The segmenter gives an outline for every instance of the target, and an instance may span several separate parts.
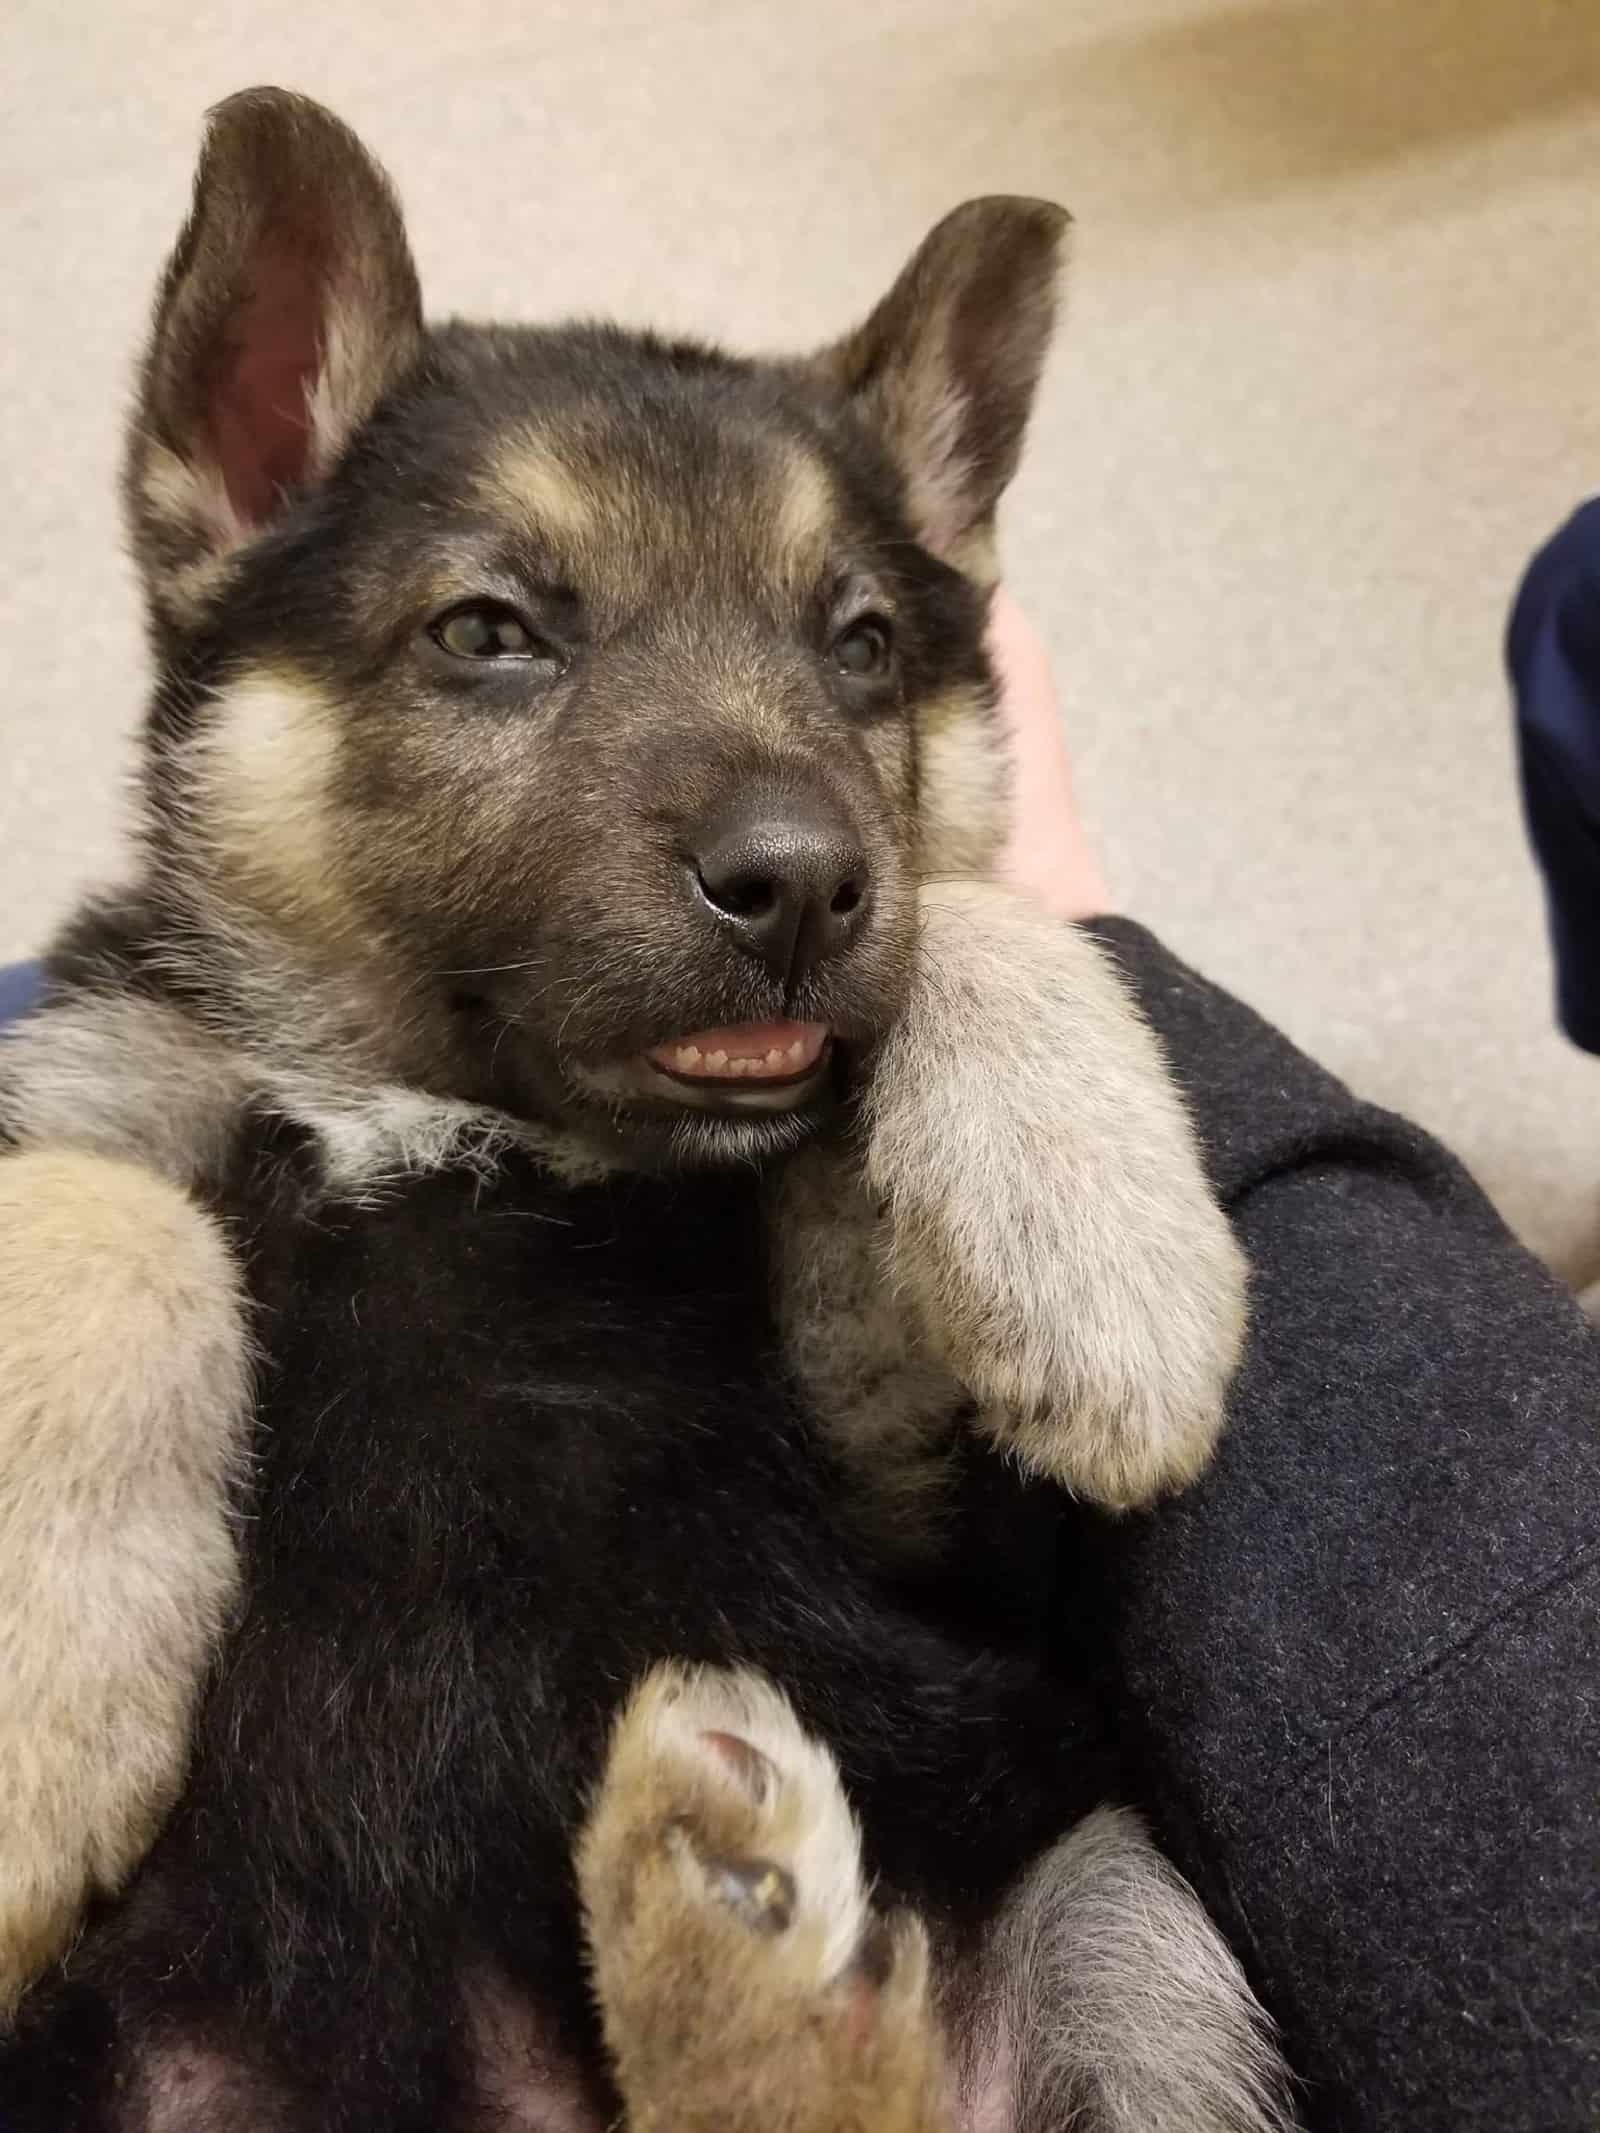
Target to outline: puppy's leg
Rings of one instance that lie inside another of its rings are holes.
[[[649,1675],[621,1718],[578,1860],[595,1979],[608,2042],[633,2127],[673,2133],[946,2133],[943,2055],[930,1997],[926,1938],[915,1920],[875,1918],[863,1883],[857,1831],[830,1754],[804,1733],[784,1696],[754,1674],[659,1667]]]
[[[989,1936],[984,2012],[968,2042],[967,2093],[981,2096],[989,2069],[999,2069],[1010,2090],[1014,2133],[1056,2133],[1067,2125],[1086,2133],[1283,2133],[1294,2124],[1287,2102],[1289,2080],[1264,2015],[1233,1956],[1187,1885],[1151,1843],[1136,1817],[1122,1811],[1100,1808],[1040,1860],[1013,1894]]]
[[[937,1551],[942,1541],[960,1417],[971,1401],[885,1274],[887,1225],[866,1190],[856,1149],[837,1139],[818,1139],[790,1156],[771,1182],[768,1227],[776,1313],[787,1361],[848,1479],[850,1506],[875,1552],[913,1560]]]
[[[182,1778],[194,1697],[236,1580],[227,1490],[240,1453],[248,1403],[247,1345],[237,1270],[219,1227],[166,1181],[120,1160],[74,1152],[26,1151],[0,1158],[0,2020],[28,1978],[65,1944],[88,1894],[114,1888],[146,1849]]]
[[[1110,1507],[1138,1504],[1190,1481],[1206,1464],[1221,1430],[1226,1392],[1240,1352],[1245,1314],[1244,1260],[1206,1184],[1194,1135],[1157,1045],[1108,960],[1088,937],[996,885],[961,882],[923,890],[921,962],[908,1011],[885,1049],[868,1094],[865,1179],[886,1213],[886,1275],[983,1410],[984,1427],[1037,1470]]]

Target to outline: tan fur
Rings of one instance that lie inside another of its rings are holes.
[[[579,1876],[605,2033],[635,2133],[948,2133],[948,2092],[922,1928],[912,1920],[873,1921],[862,1876],[858,1834],[830,1754],[803,1732],[784,1696],[757,1675],[660,1667],[647,1677],[618,1722],[603,1783],[579,1848]]]
[[[115,1888],[143,1853],[182,1779],[196,1686],[219,1633],[237,1576],[227,1503],[248,1401],[247,1350],[236,1268],[218,1227],[154,1174],[97,1155],[39,1150],[0,1157],[0,1722],[0,2011],[70,1936],[86,1895]]]
[[[170,556],[157,578],[151,573],[153,611],[163,620],[184,629],[200,622],[221,590],[233,558],[247,539],[228,499],[224,482],[212,467],[195,464],[157,444],[149,444],[134,478],[137,506],[167,546]]]
[[[979,523],[950,543],[946,559],[976,584],[988,591],[993,591],[1000,583],[1001,569],[996,530],[992,521]]]
[[[882,1258],[892,1289],[982,1409],[982,1427],[1034,1469],[1109,1507],[1136,1505],[1192,1480],[1208,1462],[1222,1426],[1226,1391],[1241,1349],[1245,1292],[1244,1259],[1207,1187],[1191,1127],[1156,1044],[1103,953],[1086,937],[996,885],[966,882],[924,889],[919,979],[867,1092],[866,1188],[883,1209]]]
[[[795,446],[784,451],[777,476],[778,501],[773,536],[779,571],[786,580],[806,590],[813,586],[826,563],[838,504],[826,471],[818,459]]]
[[[168,609],[184,623],[198,619],[216,590],[228,557],[247,536],[216,467],[192,461],[153,440],[145,446],[138,475],[143,502],[152,519],[171,529],[180,529],[193,559],[168,567],[163,594]]]
[[[196,817],[222,880],[250,907],[272,915],[289,914],[325,935],[349,925],[348,901],[339,884],[340,830],[335,798],[341,718],[310,682],[295,675],[258,671],[240,677],[217,695],[187,749]]]
[[[925,370],[908,370],[901,382],[895,416],[918,441],[917,456],[908,462],[907,506],[928,545],[951,560],[966,528],[969,493],[974,483],[974,467],[962,444],[969,414],[964,396],[942,371],[930,365]]]
[[[583,481],[556,458],[548,439],[536,434],[510,437],[495,453],[478,487],[482,503],[514,525],[547,539],[558,539],[580,549],[595,525],[596,500]]]
[[[344,281],[330,298],[321,335],[322,362],[306,393],[306,412],[312,438],[307,472],[318,477],[330,471],[352,435],[369,414],[396,371],[409,359],[416,338],[410,323],[384,315],[381,300],[383,282],[369,255],[356,248],[344,267]]]
[[[957,687],[919,708],[920,770],[918,817],[919,871],[924,879],[985,875],[991,870],[1008,830],[1011,771],[989,721],[975,701],[972,690]]]
[[[986,1958],[990,2001],[971,2032],[962,2088],[977,2103],[994,2091],[996,2069],[1003,2067],[1014,2088],[1012,2133],[1283,2133],[1290,2125],[1286,2077],[1271,2029],[1232,1953],[1185,1882],[1158,1852],[1136,1816],[1106,1807],[1091,1814],[1028,1872],[990,1931]]]
[[[228,496],[224,482],[214,466],[193,464],[165,446],[150,445],[142,463],[142,482],[149,501],[163,518],[186,521],[207,534],[212,548],[222,551],[237,545],[246,533]]]

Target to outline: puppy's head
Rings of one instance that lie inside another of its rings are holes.
[[[1014,468],[1050,325],[1063,214],[1039,201],[977,200],[940,223],[864,327],[805,361],[758,362],[604,327],[426,329],[398,207],[380,171],[340,122],[305,100],[263,89],[232,98],[212,115],[190,216],[160,290],[129,454],[126,493],[162,673],[150,726],[150,838],[196,967],[246,1016],[302,1017],[305,1037],[375,1070],[632,1146],[729,1156],[781,1145],[826,1099],[836,1065],[867,1052],[895,1017],[910,979],[918,875],[982,862],[999,829],[1001,789],[982,636],[995,504]]]

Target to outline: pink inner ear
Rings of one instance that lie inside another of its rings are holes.
[[[234,315],[212,395],[208,421],[217,462],[234,512],[247,527],[258,527],[275,514],[281,492],[298,484],[306,474],[312,436],[306,398],[321,366],[325,285],[316,260],[299,250],[275,246],[257,253],[249,296]]]

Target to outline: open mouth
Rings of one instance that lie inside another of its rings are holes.
[[[775,1098],[797,1100],[818,1080],[827,1065],[832,1047],[828,1024],[772,1021],[740,1024],[694,1032],[655,1047],[643,1054],[649,1069],[685,1090],[739,1104]]]

